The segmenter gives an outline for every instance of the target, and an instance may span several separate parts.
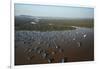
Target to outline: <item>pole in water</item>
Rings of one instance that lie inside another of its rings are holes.
[[[79,42],[77,42],[79,48],[81,45],[81,43]]]

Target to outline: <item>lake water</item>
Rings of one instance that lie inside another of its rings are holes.
[[[77,27],[76,29],[72,30],[56,31],[41,31],[43,32],[39,31],[15,31],[15,65],[19,65],[32,64],[36,64],[53,63],[59,63],[66,62],[83,61],[87,61],[94,60],[94,29],[92,28],[87,28]]]

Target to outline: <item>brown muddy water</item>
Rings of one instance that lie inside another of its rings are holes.
[[[85,61],[90,61],[94,60],[94,32],[93,28],[83,28],[79,27],[76,29],[72,30],[56,31],[15,31],[15,65],[23,65],[34,64],[38,64],[55,63],[61,63],[68,62]]]

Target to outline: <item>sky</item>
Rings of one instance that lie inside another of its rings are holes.
[[[41,5],[27,4],[21,4],[15,3],[14,7],[15,15],[15,16],[22,15],[38,16],[49,17],[56,17],[71,18],[94,18],[94,9],[92,8],[76,7],[72,7],[64,6],[49,6]]]

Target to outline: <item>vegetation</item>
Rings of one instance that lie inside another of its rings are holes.
[[[54,31],[58,30],[56,31],[61,30],[73,30],[77,28],[71,26],[84,27],[89,28],[93,28],[94,24],[93,26],[93,19],[40,19],[38,23],[37,21],[36,24],[32,24],[29,22],[32,22],[32,19],[19,19],[15,18],[15,30],[29,30],[33,31],[31,30],[40,31]]]

